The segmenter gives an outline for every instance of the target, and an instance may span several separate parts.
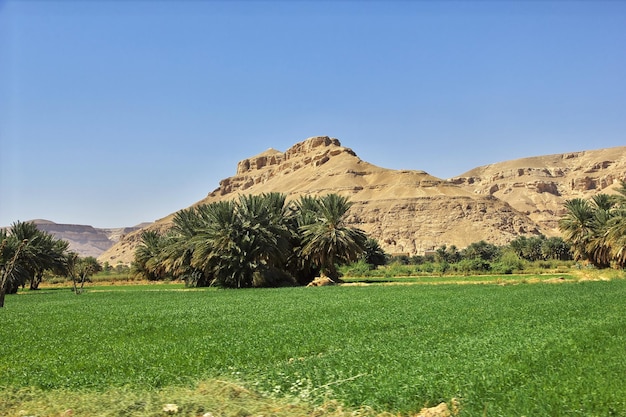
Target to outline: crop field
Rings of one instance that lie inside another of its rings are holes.
[[[19,398],[60,392],[59,409],[75,409],[74,416],[82,415],[73,395],[109,392],[136,392],[153,399],[154,393],[178,389],[193,389],[217,380],[235,384],[266,399],[280,399],[291,404],[323,405],[333,402],[349,408],[411,416],[423,407],[456,400],[460,416],[626,416],[626,280],[570,282],[505,285],[362,285],[332,287],[235,290],[189,289],[174,285],[93,287],[79,297],[63,287],[10,296],[0,313],[0,415],[43,415],[21,403]],[[142,400],[138,394],[132,404],[109,415],[163,415],[161,408]],[[178,415],[200,416],[210,409],[199,399],[177,411]],[[249,415],[240,410],[230,415]]]

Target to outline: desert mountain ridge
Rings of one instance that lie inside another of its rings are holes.
[[[35,224],[39,230],[48,232],[59,239],[65,240],[69,242],[69,249],[84,257],[89,256],[98,257],[115,244],[127,234],[140,230],[150,225],[150,223],[142,223],[138,225],[130,227],[108,228],[96,228],[90,225],[64,224],[56,223],[52,221],[43,219],[36,219],[28,221]]]
[[[444,244],[462,248],[473,242],[483,240],[496,244],[505,244],[519,235],[535,235],[541,233],[549,236],[558,234],[557,225],[565,200],[577,197],[589,197],[600,192],[611,192],[626,176],[626,147],[621,147],[518,159],[475,168],[460,176],[445,180],[418,170],[396,170],[379,167],[361,160],[352,149],[342,146],[338,139],[320,135],[297,143],[284,152],[271,149],[239,162],[234,176],[221,180],[218,187],[194,205],[236,198],[239,194],[256,194],[281,191],[291,199],[304,195],[319,195],[334,193],[347,196],[353,204],[347,220],[350,225],[360,228],[379,241],[384,250],[393,254],[420,254]],[[135,247],[139,243],[141,231],[130,232],[99,256],[99,260],[113,264],[132,262]],[[175,212],[147,227],[153,230],[164,231],[170,228]]]

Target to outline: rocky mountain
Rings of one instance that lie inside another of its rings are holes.
[[[502,162],[475,168],[449,181],[479,195],[489,195],[507,203],[517,210],[529,216],[541,232],[549,236],[559,235],[558,220],[564,213],[563,204],[566,200],[576,198],[588,198],[598,193],[613,193],[615,188],[620,185],[620,180],[626,180],[626,146],[603,149],[534,157]]]
[[[81,256],[90,256],[97,257],[103,254],[106,250],[110,248],[126,235],[136,231],[148,225],[147,223],[132,227],[114,228],[107,229],[97,228],[87,225],[59,224],[46,220],[37,219],[32,221],[36,225],[38,229],[51,233],[55,237],[68,241],[70,245],[69,248]]]
[[[195,205],[234,198],[245,193],[281,192],[294,199],[302,195],[322,195],[330,192],[348,196],[354,204],[349,213],[348,223],[360,228],[379,241],[384,250],[393,254],[422,254],[443,244],[464,247],[473,242],[484,240],[496,244],[505,244],[519,235],[545,234],[550,236],[558,233],[557,225],[565,200],[576,197],[588,197],[599,192],[610,192],[622,180],[626,180],[626,147],[527,158],[479,167],[449,180],[440,179],[418,170],[395,170],[378,167],[360,159],[352,149],[343,147],[337,139],[326,137],[313,137],[296,144],[284,152],[272,149],[239,162],[234,176],[221,180],[220,186]],[[134,232],[127,235],[98,258],[113,264],[132,261],[135,247],[140,239],[140,232]],[[150,225],[151,229],[163,231],[169,229],[174,213]]]

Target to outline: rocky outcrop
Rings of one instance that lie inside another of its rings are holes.
[[[89,256],[98,257],[127,235],[136,231],[147,224],[131,227],[104,229],[95,228],[88,225],[59,224],[46,220],[37,219],[32,221],[38,229],[49,233],[59,239],[66,240],[69,244],[69,249],[77,253],[81,256]]]
[[[617,147],[604,149],[534,157],[502,162],[476,168],[458,177],[450,179],[451,183],[463,186],[468,190],[480,195],[491,195],[509,204],[517,210],[526,214],[537,224],[542,232],[547,235],[558,235],[558,219],[563,215],[563,205],[566,200],[576,198],[588,198],[598,193],[612,193],[622,180],[626,180],[626,147]]]
[[[319,167],[329,161],[331,157],[334,157],[344,153],[357,157],[351,149],[342,147],[337,139],[326,137],[314,137],[295,145],[283,153],[274,149],[270,149],[258,155],[239,162],[236,175],[221,181],[219,187],[211,193],[209,197],[223,196],[231,193],[244,191],[258,184],[264,184],[277,176],[296,175],[299,170],[309,167]]]
[[[550,236],[558,234],[558,220],[562,215],[565,200],[577,197],[587,198],[599,192],[611,192],[626,176],[626,147],[527,158],[479,167],[451,180],[440,179],[418,170],[394,170],[378,167],[361,160],[350,148],[343,147],[338,139],[323,136],[306,139],[283,152],[273,149],[239,162],[235,175],[221,181],[219,186],[196,205],[230,199],[246,193],[282,192],[292,199],[305,195],[319,195],[334,193],[348,196],[353,203],[347,221],[377,239],[385,251],[396,254],[420,254],[444,244],[462,248],[473,242],[483,240],[496,244],[505,244],[517,236],[542,233]],[[128,234],[98,259],[112,263],[131,261],[141,235],[137,232]],[[153,230],[164,231],[171,226],[173,214],[150,226]]]
[[[342,146],[338,139],[327,137],[313,137],[292,146],[285,153],[272,149],[238,163],[235,175],[221,181],[219,187],[196,204],[200,204],[235,198],[242,193],[257,194],[267,192],[282,192],[292,199],[305,195],[320,195],[332,193],[348,196],[354,204],[349,213],[348,222],[360,228],[379,241],[384,250],[390,253],[419,254],[444,244],[453,244],[462,247],[481,239],[502,245],[518,235],[540,233],[537,225],[525,214],[490,195],[477,194],[461,185],[434,177],[423,171],[414,170],[393,170],[379,167],[360,160],[353,150]],[[130,234],[99,258],[114,263],[119,261],[130,262],[139,234]],[[165,230],[171,223],[173,215],[157,221],[151,228]]]

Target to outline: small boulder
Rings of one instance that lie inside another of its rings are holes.
[[[330,278],[325,276],[320,276],[322,277],[317,277],[306,286],[309,287],[316,287],[323,286],[334,285],[337,283],[331,279]]]
[[[178,405],[176,404],[165,404],[162,411],[168,414],[174,414],[178,412]]]

